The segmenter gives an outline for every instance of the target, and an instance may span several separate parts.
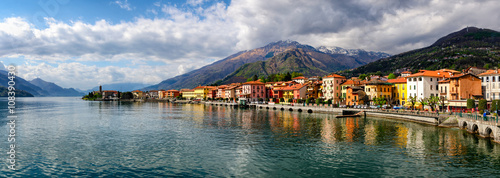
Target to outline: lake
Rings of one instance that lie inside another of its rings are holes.
[[[0,169],[4,176],[92,176],[150,177],[154,176],[211,177],[366,177],[394,176],[459,177],[481,176],[496,177],[500,172],[500,145],[488,139],[484,139],[455,128],[443,128],[404,121],[371,117],[365,118],[337,118],[331,114],[231,108],[198,104],[188,104],[180,105],[168,103],[110,102],[84,101],[78,98],[68,97],[36,97],[34,98],[17,98],[16,144],[16,171],[8,170],[9,130],[7,115],[7,98],[1,98],[1,126],[0,159],[4,163]]]

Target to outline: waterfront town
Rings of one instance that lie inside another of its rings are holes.
[[[316,76],[309,77],[301,76],[293,78],[289,81],[269,82],[263,82],[259,79],[242,83],[234,83],[217,86],[199,86],[192,89],[170,90],[156,90],[144,91],[136,90],[131,92],[131,98],[139,100],[150,99],[156,100],[169,99],[177,99],[201,101],[214,100],[220,100],[228,102],[237,102],[242,99],[248,102],[274,104],[326,104],[336,107],[381,107],[408,108],[433,111],[438,110],[442,112],[453,111],[469,111],[474,108],[467,107],[467,100],[472,100],[477,104],[481,100],[486,101],[486,106],[480,110],[488,109],[493,106],[497,107],[495,102],[500,96],[500,84],[499,69],[489,70],[476,67],[470,67],[461,71],[447,69],[433,70],[419,70],[416,74],[406,71],[386,76],[373,75],[348,78],[333,73],[322,77]],[[104,100],[111,100],[120,98],[120,92],[113,90],[101,90],[91,93],[100,97]]]

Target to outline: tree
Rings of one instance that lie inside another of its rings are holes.
[[[386,104],[386,100],[385,97],[375,97],[373,100],[375,104],[376,105],[381,106],[385,104]]]
[[[397,77],[392,73],[391,72],[388,76],[388,79],[395,79]]]
[[[252,81],[257,81],[258,80],[258,76],[256,75],[254,75],[252,79]]]
[[[261,82],[265,83],[269,81],[264,77],[263,76],[259,78],[261,81]]]
[[[415,96],[409,96],[408,98],[408,102],[410,102],[411,107],[413,110],[415,105],[417,101],[417,100]]]
[[[292,72],[291,77],[291,78],[300,77],[298,76],[303,76],[303,74],[301,73],[296,72]]]
[[[293,101],[292,97],[291,99],[290,97],[288,100],[288,103],[292,103]]]
[[[467,109],[470,109],[475,108],[475,100],[473,99],[467,99]]]
[[[315,102],[318,106],[321,102],[322,102],[320,98],[317,98]]]
[[[428,105],[429,101],[428,103],[428,98],[423,98],[419,99],[420,104],[423,106]]]
[[[382,72],[380,71],[378,71],[374,74],[377,76],[382,76]]]
[[[362,80],[365,80],[367,76],[366,74],[361,74],[358,78]]]
[[[479,99],[478,108],[478,109],[480,113],[484,112],[485,109],[487,109],[487,101],[485,99],[481,99],[480,101]]]
[[[309,104],[310,102],[310,98],[307,98],[305,101],[306,104]]]
[[[284,81],[291,81],[292,77],[290,73],[288,71],[287,73],[284,77]]]
[[[121,99],[133,99],[133,94],[130,92],[125,92],[121,94]]]
[[[439,101],[439,97],[435,96],[431,96],[427,101],[429,103],[427,103],[430,108],[431,106],[431,111],[435,111],[435,107],[436,105]]]
[[[253,80],[253,77],[251,77],[247,79],[247,82],[249,82]]]
[[[441,109],[444,110],[445,106],[445,97],[443,96],[441,96],[439,101],[441,106]]]
[[[500,100],[493,100],[491,103],[490,111],[491,109],[491,111],[498,110],[500,108],[499,104]]]
[[[328,99],[326,104],[330,104],[328,105],[332,104],[332,100],[330,99]]]
[[[489,64],[485,64],[483,67],[483,68],[488,69],[490,69],[491,65],[492,64],[487,63]]]

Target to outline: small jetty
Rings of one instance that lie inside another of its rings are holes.
[[[342,113],[343,114],[335,117],[338,118],[353,117],[361,117],[361,115],[363,112],[364,111],[350,110],[343,110]]]

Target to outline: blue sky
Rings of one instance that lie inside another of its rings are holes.
[[[0,61],[5,64],[16,63],[19,67],[19,75],[28,80],[38,77],[65,87],[88,89],[100,84],[129,82],[153,84],[214,62],[242,50],[247,50],[263,46],[274,41],[289,39],[314,46],[335,46],[387,52],[394,54],[430,45],[438,38],[468,26],[475,26],[500,31],[500,4],[493,0],[464,1],[444,0],[403,1],[383,0],[376,1],[370,0],[349,1],[333,0],[272,0],[235,0],[231,1],[207,0],[151,1],[129,0],[43,0],[23,1],[7,0],[0,2]]]

